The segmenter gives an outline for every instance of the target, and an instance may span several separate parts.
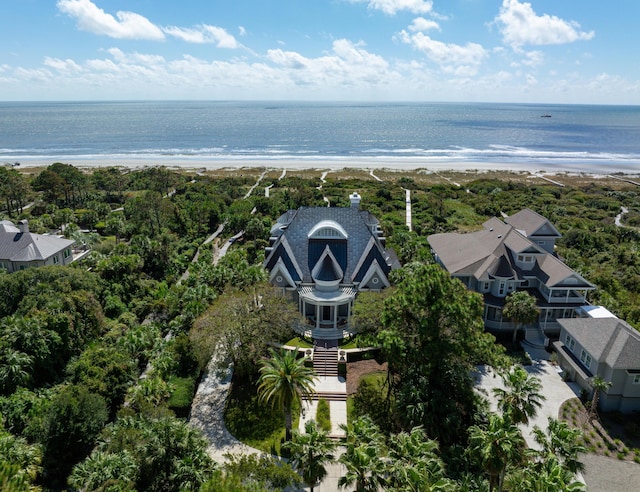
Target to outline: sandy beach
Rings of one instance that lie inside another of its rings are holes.
[[[55,162],[61,162],[84,168],[115,166],[130,168],[140,168],[158,166],[177,169],[234,170],[245,168],[300,170],[319,169],[337,171],[346,169],[403,171],[412,172],[436,172],[449,171],[459,173],[469,172],[508,171],[550,175],[561,173],[599,175],[605,175],[621,173],[633,176],[640,176],[640,162],[633,161],[612,165],[611,161],[569,162],[546,164],[538,162],[524,163],[450,160],[444,159],[433,160],[421,158],[404,157],[400,159],[380,158],[329,158],[325,157],[298,159],[293,158],[273,159],[258,158],[254,159],[245,156],[236,159],[208,157],[175,157],[153,156],[137,157],[116,155],[108,156],[87,158],[86,157],[62,156],[56,159],[30,158],[23,158],[19,161],[21,168],[45,167]]]

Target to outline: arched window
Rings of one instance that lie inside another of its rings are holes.
[[[322,239],[347,239],[348,235],[342,226],[334,221],[326,220],[317,223],[310,231],[307,238]]]

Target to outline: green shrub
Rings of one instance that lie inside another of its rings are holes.
[[[316,414],[316,421],[319,427],[326,432],[330,432],[331,430],[330,407],[328,402],[323,399],[319,399]]]
[[[195,377],[172,377],[169,382],[170,382],[174,389],[168,401],[169,408],[179,417],[185,418],[188,416],[192,400],[195,394],[195,389],[196,382]]]

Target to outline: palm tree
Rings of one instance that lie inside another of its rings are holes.
[[[340,478],[338,483],[340,487],[349,487],[355,485],[356,492],[373,492],[379,490],[383,484],[385,472],[385,466],[382,459],[386,453],[384,438],[379,429],[367,415],[355,420],[349,428],[342,426],[346,433],[345,443],[346,449],[338,461],[346,467],[346,474]]]
[[[535,297],[524,291],[518,291],[512,293],[507,296],[505,304],[502,311],[503,316],[514,323],[514,329],[512,341],[514,343],[516,342],[518,330],[522,325],[526,325],[535,322],[538,318],[540,310],[537,306]]]
[[[302,476],[304,483],[310,487],[311,492],[313,492],[315,485],[326,477],[327,473],[325,466],[327,464],[333,462],[337,444],[329,437],[328,433],[318,428],[315,420],[311,420],[306,423],[304,433],[294,432],[292,440],[283,445],[290,451],[291,461],[294,467]]]
[[[31,371],[33,363],[33,357],[25,353],[9,348],[2,348],[5,352],[0,358],[0,391],[7,394],[12,393],[15,389],[28,383],[31,379]]]
[[[540,450],[535,453],[544,460],[548,459],[552,457],[558,460],[559,464],[561,465],[573,474],[584,471],[584,465],[579,459],[579,455],[585,453],[586,449],[582,443],[583,434],[581,430],[570,427],[566,422],[549,417],[547,429],[546,433],[536,426],[533,431],[535,441],[539,444]]]
[[[545,398],[541,393],[541,383],[539,379],[528,374],[526,370],[521,367],[515,367],[511,371],[502,373],[502,378],[505,385],[505,389],[497,388],[493,390],[498,400],[498,405],[504,416],[508,415],[511,421],[515,424],[523,423],[528,424],[530,418],[535,416]]]
[[[260,375],[258,388],[259,400],[263,402],[271,402],[273,406],[278,406],[283,411],[285,420],[286,440],[291,440],[292,416],[292,404],[301,404],[302,397],[315,393],[314,388],[315,372],[305,365],[305,358],[297,359],[297,351],[285,351],[277,352],[270,348],[271,358],[263,360],[260,369]]]
[[[533,462],[528,466],[508,478],[510,492],[529,492],[533,491],[546,492],[584,492],[586,489],[586,485],[576,479],[574,474],[563,466],[554,455],[542,461]]]
[[[436,490],[443,492],[450,490],[456,490],[454,483],[446,478],[444,463],[438,455],[438,442],[428,439],[421,428],[414,428],[410,433],[404,432],[390,436],[389,445],[385,490],[394,491],[427,491]]]
[[[524,452],[525,441],[518,427],[507,417],[491,413],[486,427],[475,426],[469,427],[469,452],[478,459],[480,465],[489,475],[490,492],[496,487],[499,492],[503,491],[504,479],[508,467],[521,463]]]
[[[127,450],[116,453],[108,453],[100,451],[95,451],[86,459],[74,467],[68,481],[71,486],[79,490],[100,490],[104,489],[108,490],[125,490],[128,488],[135,488],[138,472],[138,466],[134,458]]]
[[[594,418],[597,414],[598,404],[599,402],[600,392],[605,390],[612,386],[612,383],[603,379],[601,376],[597,375],[591,379],[590,383],[593,389],[593,395],[589,411],[590,418]]]

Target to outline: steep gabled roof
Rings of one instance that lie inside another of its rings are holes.
[[[428,237],[429,244],[449,273],[458,276],[472,276],[479,280],[487,280],[494,277],[509,278],[519,278],[534,275],[549,287],[568,286],[578,288],[593,288],[595,287],[553,255],[549,253],[525,236],[511,224],[507,224],[496,218],[492,218],[485,222],[482,230],[465,234],[453,233],[435,234]],[[536,263],[532,270],[524,272],[516,263],[515,258],[519,254],[534,255]]]
[[[537,258],[534,270],[536,277],[544,281],[545,285],[551,288],[556,287],[560,287],[593,288],[594,286],[570,268],[556,257],[550,254]]]
[[[603,362],[614,369],[631,369],[640,370],[640,333],[624,321],[616,317],[612,318],[583,318],[561,319],[557,320],[570,336],[574,338],[599,364]]]
[[[562,237],[560,233],[549,220],[528,208],[526,208],[511,216],[504,218],[505,222],[511,225],[519,231],[523,235],[527,237],[547,237],[549,236],[558,238]]]
[[[273,258],[279,254],[278,246],[286,240],[290,254],[296,257],[290,259],[295,262],[302,275],[302,281],[307,282],[312,280],[311,271],[317,263],[321,253],[328,245],[343,271],[345,283],[352,281],[357,266],[371,239],[374,240],[373,248],[379,249],[382,258],[388,257],[378,236],[378,220],[368,212],[355,207],[303,207],[294,211],[289,211],[282,215],[271,230],[274,240],[273,247],[264,264],[268,267],[274,263]],[[316,237],[315,232],[327,227],[336,227],[332,224],[338,224],[340,234],[334,238],[326,237]]]

